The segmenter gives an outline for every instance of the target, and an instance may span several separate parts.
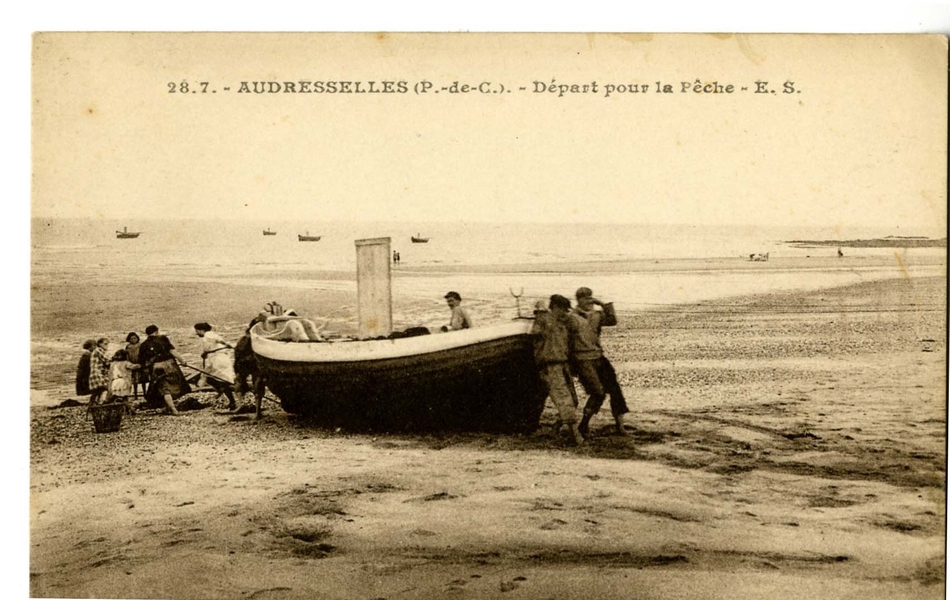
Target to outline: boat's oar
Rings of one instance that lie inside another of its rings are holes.
[[[208,372],[198,368],[182,362],[183,363],[178,363],[182,366],[199,372],[211,378],[224,384],[232,385],[232,383],[222,379]]]

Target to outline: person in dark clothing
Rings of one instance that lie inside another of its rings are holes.
[[[599,345],[601,330],[603,326],[615,326],[617,322],[616,315],[612,303],[604,303],[594,297],[591,288],[581,287],[576,291],[577,307],[574,313],[586,319],[596,337]],[[598,377],[603,387],[603,391],[610,397],[611,411],[615,422],[616,430],[619,435],[626,435],[624,424],[624,416],[629,410],[622,390],[617,379],[616,373],[612,365],[603,353],[596,366]],[[601,398],[601,402],[585,407],[582,432],[591,417],[600,410],[602,402]]]
[[[191,388],[185,379],[178,365],[179,356],[169,339],[165,336],[160,334],[157,326],[151,325],[146,328],[147,339],[141,343],[139,350],[139,359],[148,371],[149,375],[149,383],[146,399],[150,406],[162,406],[162,401],[172,415],[179,415],[174,400],[190,392]]]
[[[136,332],[130,332],[126,338],[127,345],[125,349],[129,356],[129,360],[132,364],[132,370],[131,374],[133,390],[133,396],[137,399],[138,389],[140,385],[144,396],[147,390],[148,375],[147,370],[143,368],[139,358],[139,349],[141,340]]]
[[[255,420],[260,419],[262,402],[265,392],[265,385],[252,349],[250,334],[250,330],[260,319],[255,317],[250,323],[244,334],[234,346],[234,356],[235,392],[242,397],[242,405],[248,404],[244,399],[249,391],[253,391],[255,398]],[[248,378],[252,379],[249,387],[247,382]]]
[[[91,395],[90,379],[91,355],[96,346],[95,341],[90,339],[84,342],[82,347],[84,352],[78,363],[75,384],[75,389],[78,396]]]

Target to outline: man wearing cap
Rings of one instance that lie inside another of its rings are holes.
[[[540,301],[535,307],[535,319],[531,332],[534,337],[534,355],[540,376],[546,387],[547,391],[559,414],[559,422],[569,425],[576,445],[582,444],[584,439],[578,428],[575,412],[577,401],[568,363],[569,357],[569,312],[571,304],[568,298],[555,294],[550,297],[549,310]]]
[[[601,328],[605,326],[616,326],[617,320],[612,303],[604,303],[594,297],[591,288],[581,287],[576,291],[577,307],[574,312],[586,320],[595,334],[600,347]],[[617,379],[615,370],[603,352],[597,366],[597,374],[604,390],[610,397],[611,410],[615,423],[617,434],[626,435],[623,420],[623,415],[629,412],[622,390]],[[582,421],[582,432],[592,418],[600,409],[603,401],[602,397],[599,403],[588,402],[584,410],[584,417]]]
[[[449,325],[441,327],[441,331],[445,332],[450,331],[472,328],[473,323],[467,312],[461,305],[461,296],[456,292],[450,290],[444,297],[452,312]]]
[[[603,355],[599,337],[594,331],[589,322],[575,311],[567,313],[567,324],[569,335],[571,368],[581,383],[588,396],[583,416],[578,428],[582,435],[587,436],[588,432],[589,421],[603,403],[607,395],[599,376],[599,370]]]

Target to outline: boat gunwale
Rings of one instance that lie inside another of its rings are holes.
[[[423,356],[427,354],[466,349],[471,346],[512,338],[529,336],[533,319],[517,319],[512,322],[452,332],[393,339],[349,340],[322,342],[299,342],[268,339],[259,335],[259,323],[251,331],[252,348],[255,354],[272,361],[299,363],[355,363]]]

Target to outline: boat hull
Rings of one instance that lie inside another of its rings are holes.
[[[116,234],[117,239],[133,239],[137,238],[141,234],[137,233],[117,233],[117,236]]]
[[[298,241],[303,242],[315,242],[320,241],[322,236],[306,236],[298,234]]]
[[[368,430],[411,431],[464,431],[531,432],[538,426],[546,395],[534,364],[531,339],[522,323],[519,332],[447,347],[440,338],[463,336],[464,332],[422,337],[435,340],[432,344],[421,338],[360,342],[321,343],[281,343],[311,348],[297,361],[286,355],[278,358],[264,346],[278,342],[256,340],[255,353],[267,386],[279,399],[286,412],[307,415],[322,425]],[[331,354],[340,345],[364,345],[362,357],[328,356],[328,360],[318,360],[321,345]],[[400,351],[400,344],[423,351]]]

